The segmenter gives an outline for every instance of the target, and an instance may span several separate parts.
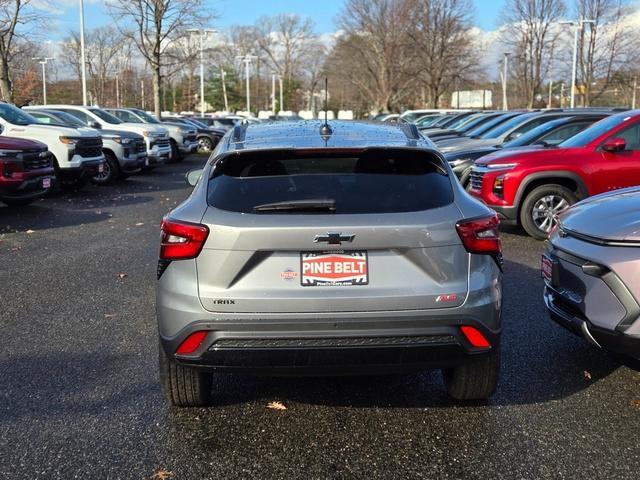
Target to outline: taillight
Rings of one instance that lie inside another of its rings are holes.
[[[189,355],[194,353],[200,346],[203,342],[207,335],[208,331],[196,331],[189,335],[180,345],[176,351],[176,355]]]
[[[496,214],[488,217],[477,218],[461,221],[456,224],[456,229],[466,250],[470,253],[495,255],[501,253],[501,243],[499,233],[499,220]]]
[[[489,342],[479,330],[474,327],[470,326],[461,326],[460,328],[465,337],[473,347],[480,348],[487,348],[491,347]]]
[[[160,259],[171,260],[191,259],[198,256],[208,236],[209,231],[208,227],[204,225],[172,220],[166,218],[162,220],[161,229],[161,234]]]

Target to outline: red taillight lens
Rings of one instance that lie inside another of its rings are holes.
[[[501,243],[499,233],[499,220],[496,214],[489,217],[477,218],[461,221],[456,224],[456,228],[459,235],[465,248],[469,253],[480,254],[497,254],[501,253]]]
[[[208,236],[209,230],[207,226],[172,220],[166,218],[162,221],[161,228],[161,236],[160,259],[173,260],[189,259],[197,257],[201,250]]]
[[[196,331],[188,336],[180,345],[176,351],[176,355],[188,355],[194,353],[200,346],[206,337],[208,332],[206,331]]]
[[[474,327],[470,326],[460,326],[461,330],[464,335],[469,342],[473,347],[482,348],[487,348],[491,347],[490,343],[484,336],[481,332]]]

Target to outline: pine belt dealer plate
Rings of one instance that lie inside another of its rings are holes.
[[[319,286],[360,286],[369,284],[368,263],[367,251],[334,251],[332,252],[301,252],[301,285],[306,287]]]

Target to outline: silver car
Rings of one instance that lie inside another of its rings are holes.
[[[494,393],[499,377],[502,290],[501,251],[497,214],[466,194],[440,153],[410,124],[334,122],[329,126],[315,121],[236,126],[222,139],[202,171],[189,172],[188,179],[195,187],[190,197],[163,219],[157,289],[157,316],[160,340],[161,385],[170,403],[181,406],[206,405],[211,398],[212,372],[315,375],[320,374],[360,374],[442,368],[449,395],[457,399],[483,399]]]
[[[640,220],[640,188],[635,188],[594,196],[576,204],[560,216],[558,228],[552,233],[542,260],[542,271],[545,282],[544,301],[552,319],[597,346],[625,357],[640,359]]]

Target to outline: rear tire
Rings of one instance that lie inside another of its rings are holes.
[[[482,358],[468,363],[451,368],[443,370],[443,377],[449,396],[457,400],[484,400],[489,398],[495,391],[498,384],[500,369],[500,347],[498,346]]]
[[[170,162],[173,163],[177,163],[182,161],[183,157],[180,152],[176,143],[172,138],[171,140],[171,151]]]
[[[523,228],[530,236],[538,240],[546,240],[550,231],[557,222],[555,216],[563,210],[576,203],[577,198],[574,192],[564,186],[556,184],[550,184],[537,187],[530,192],[523,201],[520,211],[520,221]]]
[[[211,396],[212,374],[193,368],[184,367],[178,364],[167,356],[162,346],[163,345],[159,345],[159,364],[161,388],[165,397],[171,405],[181,407],[204,407],[209,405],[211,401]]]

